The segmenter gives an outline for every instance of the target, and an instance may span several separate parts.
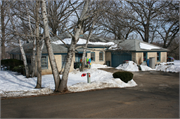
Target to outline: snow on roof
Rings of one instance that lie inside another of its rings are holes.
[[[90,42],[89,40],[88,44],[95,45],[114,45],[114,42],[106,42],[108,43],[102,42]],[[78,45],[85,44],[86,44],[86,41],[88,40],[79,38],[79,41],[77,43]],[[71,42],[72,38],[65,38],[63,41],[67,44],[71,44]],[[57,44],[64,44],[59,40],[57,41],[52,42],[52,43]]]
[[[109,50],[117,50],[118,49],[118,45],[116,44],[115,44],[111,46],[110,45]]]
[[[151,50],[152,49],[159,49],[161,48],[153,45],[152,45],[144,43],[141,43],[139,44],[141,49]]]

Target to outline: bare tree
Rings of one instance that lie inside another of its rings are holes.
[[[141,1],[138,0],[134,1],[127,1],[127,3],[132,7],[128,9],[131,9],[135,12],[132,14],[128,14],[129,19],[133,20],[137,22],[136,25],[136,27],[132,26],[134,27],[133,29],[138,32],[141,37],[143,41],[148,42],[149,42],[149,34],[153,24],[153,19],[157,18],[161,13],[162,9],[163,11],[163,6],[158,4],[162,3],[159,1],[153,0],[152,2],[151,0],[145,1]]]
[[[178,37],[179,29],[179,2],[175,1],[165,1],[161,4],[164,6],[164,10],[162,11],[163,13],[162,12],[162,17],[160,17],[160,23],[159,21],[160,27],[157,31],[163,41],[163,46],[164,48],[168,48],[170,46],[174,39],[176,39]]]
[[[49,0],[48,3],[47,11],[48,13],[48,19],[49,23],[48,21],[49,26],[51,29],[54,35],[55,33],[57,36],[57,31],[59,32],[63,32],[65,28],[64,24],[67,24],[68,21],[67,20],[69,16],[73,11],[71,11],[71,5],[68,0],[52,0],[54,1]],[[76,1],[71,4],[74,5],[75,5],[79,2],[77,1]]]
[[[90,39],[94,25],[95,24],[95,20],[94,20],[91,28],[90,29],[87,39],[86,43],[84,47],[83,52],[82,61],[80,71],[84,71],[85,57],[87,49],[88,43]]]
[[[20,37],[16,37],[18,38],[19,45],[23,60],[25,68],[26,74],[27,79],[29,76],[29,70],[26,58],[26,55],[24,51]],[[9,16],[13,29],[15,34],[18,34],[18,32],[14,23],[15,19],[13,19],[13,17],[10,11],[10,9],[13,5],[14,1],[13,3],[10,3],[10,6],[12,6],[7,8],[9,8],[8,11]]]
[[[134,21],[130,19],[126,18],[127,14],[132,14],[130,10],[128,9],[126,9],[126,5],[123,1],[119,0],[120,1],[110,1],[105,3],[106,7],[113,6],[104,14],[103,15],[102,19],[99,20],[98,24],[100,25],[100,29],[104,31],[103,32],[107,34],[114,35],[114,39],[127,39],[129,35],[133,30],[132,26],[134,26]]]
[[[68,31],[72,38],[70,46],[68,50],[66,62],[64,69],[64,70],[61,82],[60,83],[59,90],[60,92],[64,92],[68,90],[67,87],[67,85],[68,77],[71,65],[73,56],[74,51],[75,53],[75,48],[77,43],[79,40],[79,36],[83,28],[83,24],[85,20],[93,18],[91,17],[93,16],[97,16],[95,15],[101,12],[99,11],[103,12],[103,10],[101,9],[92,9],[90,8],[94,6],[92,5],[95,1],[86,0],[81,2],[82,4],[83,2],[83,7],[79,12],[79,14],[74,8],[73,6],[74,11],[77,18],[77,22],[75,27],[74,30],[74,34],[73,34],[69,31]],[[101,8],[99,7],[93,7],[96,8]],[[102,5],[101,3],[100,6]]]
[[[40,1],[36,1],[36,31],[35,29],[36,33],[36,47],[37,61],[37,83],[36,88],[41,88],[41,82],[42,78],[41,71],[41,52],[40,45],[39,30],[39,15]]]
[[[75,53],[75,48],[77,41],[78,43],[80,33],[82,28],[82,24],[85,19],[87,16],[86,17],[86,13],[88,10],[89,0],[87,0],[84,2],[84,6],[80,15],[80,18],[79,16],[76,12],[77,17],[78,15],[78,20],[75,31],[74,35],[71,33],[70,33],[72,37],[71,44],[68,50],[68,52],[65,66],[62,79],[60,84],[59,89],[60,92],[64,92],[68,90],[67,87],[67,82],[70,69],[72,61],[73,55],[74,51]]]
[[[34,77],[35,72],[36,68],[35,66],[35,62],[36,58],[35,60],[36,48],[36,38],[35,37],[31,37],[33,38],[33,50],[31,64],[31,69],[32,69],[31,73],[31,77]],[[30,34],[33,36],[34,34],[31,26],[31,22],[28,8],[27,7],[27,3],[25,2],[26,9],[29,23]],[[37,10],[37,12],[38,12],[38,11]]]
[[[50,42],[50,38],[48,25],[48,21],[46,9],[46,1],[44,0],[42,0],[42,9],[41,7],[42,11],[43,19],[44,26],[44,30],[45,38],[44,38],[47,49],[50,62],[51,66],[54,79],[55,85],[55,91],[58,91],[59,84],[60,82],[60,78],[57,66],[54,55],[52,47]]]

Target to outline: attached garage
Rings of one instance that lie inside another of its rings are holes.
[[[143,62],[144,62],[148,61],[146,60],[153,57],[154,59],[155,57],[155,63],[157,64],[162,62],[166,62],[167,58],[167,52],[168,50],[155,45],[144,42],[140,40],[120,40],[115,42],[117,43],[113,46],[109,47],[109,48],[106,52],[106,64],[111,64],[112,67],[116,67],[120,65],[121,64],[123,64],[126,60],[130,61],[134,61],[135,63],[139,65]],[[108,63],[109,62],[111,63]]]
[[[112,52],[111,55],[112,60],[111,58],[112,63],[111,66],[114,67],[120,66],[119,65],[124,63],[124,61],[128,60],[132,60],[132,57],[130,56],[132,56],[130,52],[129,53],[127,52]]]

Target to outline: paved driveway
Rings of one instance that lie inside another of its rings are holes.
[[[120,89],[120,88],[107,89],[101,90],[92,91],[75,93],[65,94],[59,95],[59,94],[47,96],[31,97],[12,99],[1,99],[1,116],[5,118],[7,117],[12,118],[12,117],[17,118],[22,118],[20,117],[27,118],[56,118],[54,117],[61,118],[179,118],[179,75],[176,73],[154,72],[136,72],[133,79],[137,82],[138,86],[137,87]],[[113,72],[117,70],[110,69],[104,69]]]

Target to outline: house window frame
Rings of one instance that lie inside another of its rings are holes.
[[[148,53],[147,52],[143,52],[143,62],[146,62],[147,61]]]
[[[157,62],[160,62],[161,60],[161,52],[157,52]],[[158,56],[158,54],[159,54],[159,55]]]
[[[95,52],[91,52],[91,61],[94,62],[95,62]],[[94,57],[94,61],[92,58],[92,54]]]
[[[99,53],[99,61],[104,61],[104,53],[105,52],[101,51]],[[101,55],[100,54],[102,53],[102,60],[101,57],[100,58]]]
[[[61,67],[64,68],[66,63],[67,55],[68,54],[62,54],[61,57]]]
[[[48,69],[48,56],[44,55],[41,56],[41,68],[44,69]],[[46,64],[46,66],[44,65],[45,66],[42,65],[43,63],[44,61]],[[45,59],[43,62],[43,58],[42,57],[45,57]]]

